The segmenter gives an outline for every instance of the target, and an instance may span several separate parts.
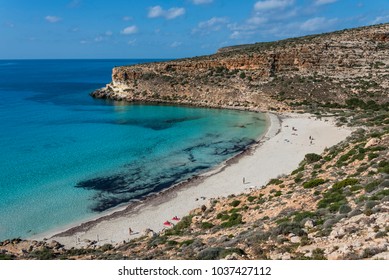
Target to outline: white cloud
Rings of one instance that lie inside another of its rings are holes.
[[[327,19],[324,17],[314,17],[316,18],[312,18],[306,21],[300,25],[300,29],[304,31],[311,31],[322,30],[326,29],[337,22],[337,19]]]
[[[80,6],[81,4],[81,0],[72,0],[68,5],[68,7],[72,8],[76,8]]]
[[[241,34],[241,32],[239,31],[233,31],[233,32],[230,36],[231,39],[236,39],[240,38]]]
[[[96,42],[100,42],[104,40],[104,37],[100,35],[96,37],[95,37],[94,41]]]
[[[260,25],[265,23],[269,20],[267,18],[258,16],[254,16],[254,17],[249,18],[247,21],[248,24],[253,25]]]
[[[293,4],[294,2],[294,0],[262,0],[264,1],[259,1],[255,3],[254,8],[255,11],[265,11],[279,9],[283,9]]]
[[[338,1],[336,0],[316,0],[315,3],[315,5],[323,5],[333,3]]]
[[[176,42],[174,42],[169,46],[173,48],[174,48],[178,47],[182,45],[182,42],[174,41]]]
[[[56,16],[51,16],[49,15],[45,17],[45,20],[50,23],[54,23],[58,22],[62,20],[61,18]]]
[[[228,19],[224,17],[214,17],[206,21],[199,22],[197,26],[197,27],[192,30],[192,33],[199,33],[204,34],[202,35],[208,34],[213,31],[219,31],[224,25],[228,23]]]
[[[213,0],[192,0],[193,4],[198,5],[204,4],[208,4],[213,2]]]
[[[77,26],[75,27],[73,27],[68,30],[71,32],[79,32],[80,30],[81,29]]]
[[[380,16],[376,17],[374,21],[373,20],[372,24],[387,23],[389,22],[389,15],[385,15],[387,16]]]
[[[186,12],[184,8],[176,8],[176,7],[165,10],[160,6],[156,6],[149,8],[148,17],[150,18],[154,18],[163,17],[168,20],[176,18],[185,14],[185,12]]]
[[[133,18],[129,16],[125,16],[121,19],[123,19],[123,21],[131,21]]]
[[[214,17],[206,21],[200,22],[198,25],[199,28],[212,28],[217,27],[219,30],[219,24],[224,24],[228,22],[227,18],[218,17]]]
[[[138,27],[135,25],[131,25],[133,26],[129,26],[125,28],[121,31],[121,34],[128,35],[134,34],[138,32]]]
[[[133,46],[134,46],[137,40],[135,39],[131,40],[130,39],[127,43],[128,45]]]

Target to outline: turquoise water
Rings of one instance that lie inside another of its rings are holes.
[[[152,192],[157,192],[174,184],[213,167],[242,150],[260,136],[266,127],[263,114],[224,110],[168,106],[133,105],[117,102],[93,99],[88,94],[95,89],[103,86],[110,81],[111,70],[113,66],[147,62],[143,60],[0,60],[0,153],[1,157],[0,180],[0,239],[20,237],[24,238],[89,218]]]

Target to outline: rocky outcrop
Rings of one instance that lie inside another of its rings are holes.
[[[355,97],[365,100],[372,100],[376,102],[389,102],[387,94],[389,83],[387,77],[389,73],[389,24],[385,24],[319,35],[296,38],[269,43],[263,43],[225,48],[214,55],[187,59],[114,68],[112,74],[112,82],[105,87],[92,93],[93,97],[132,101],[186,103],[203,106],[226,106],[265,109],[286,109],[293,102],[305,100],[324,103],[329,102],[343,103],[347,99]]]

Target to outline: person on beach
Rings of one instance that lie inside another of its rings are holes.
[[[129,227],[129,235],[132,235],[133,234],[133,230]]]
[[[244,176],[242,182],[243,180],[243,184],[245,184],[245,178]]]

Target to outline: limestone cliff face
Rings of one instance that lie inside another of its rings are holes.
[[[350,98],[370,99],[379,102],[388,102],[389,74],[389,24],[385,24],[318,35],[290,39],[269,43],[262,43],[224,48],[214,55],[187,59],[114,68],[112,74],[112,82],[105,87],[92,93],[93,97],[133,101],[144,101],[186,103],[203,106],[236,106],[260,109],[286,109],[291,102],[301,101],[334,102],[341,103]]]

